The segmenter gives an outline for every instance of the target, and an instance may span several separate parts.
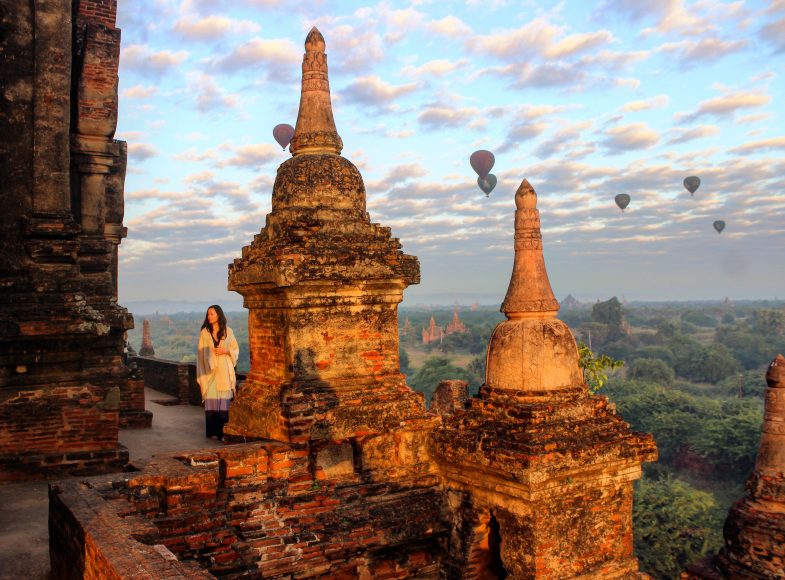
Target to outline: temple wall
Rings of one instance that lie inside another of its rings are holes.
[[[228,578],[243,577],[257,572],[263,577],[317,577],[321,574],[350,578],[438,578],[440,544],[445,534],[443,501],[435,478],[422,463],[394,476],[389,472],[383,477],[369,465],[346,469],[345,457],[340,450],[316,457],[304,449],[270,441],[180,454],[158,455],[141,473],[115,478],[93,478],[86,483],[62,482],[52,488],[53,503],[72,509],[50,509],[52,519],[50,541],[53,548],[79,534],[79,527],[91,524],[82,512],[76,522],[71,512],[88,505],[90,514],[102,514],[102,528],[116,531],[92,540],[92,560],[107,565],[107,577],[124,577],[123,562],[117,562],[112,553],[132,553],[146,570],[160,563],[162,550],[150,551],[149,546],[164,547],[178,558],[178,565],[197,563],[214,575]],[[55,576],[66,559],[52,559]],[[132,528],[139,521],[147,522],[147,528]]]
[[[201,392],[196,379],[196,363],[181,363],[152,357],[138,356],[130,359],[129,363],[136,363],[143,372],[144,384],[148,387],[160,392],[166,393],[179,399],[180,404],[201,405]]]
[[[117,116],[117,74],[120,32],[114,25],[115,0],[6,0],[0,7],[0,75],[4,81],[0,97],[0,230],[4,244],[0,262],[0,434],[0,478],[22,477],[27,464],[30,474],[72,472],[119,470],[127,461],[127,452],[119,445],[117,404],[104,401],[113,388],[126,389],[130,375],[122,360],[123,333],[134,324],[129,313],[117,304],[117,248],[123,236],[123,186],[126,162],[126,144],[113,139]],[[135,394],[124,393],[125,410],[144,413],[144,405]]]

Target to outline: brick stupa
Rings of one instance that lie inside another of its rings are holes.
[[[735,503],[731,508],[724,527],[724,547],[719,554],[689,567],[682,575],[683,580],[721,580],[737,578],[760,580],[775,578],[785,578],[785,357],[779,353],[770,364],[766,374],[767,387],[765,392],[764,415],[760,444],[755,466],[746,483],[747,495]]]
[[[633,554],[632,513],[633,481],[641,476],[641,462],[656,459],[656,448],[651,436],[633,432],[601,396],[590,396],[582,376],[575,339],[566,324],[554,317],[560,307],[551,290],[543,258],[539,216],[534,188],[524,179],[515,196],[515,261],[508,291],[501,309],[508,318],[497,326],[489,342],[485,382],[476,398],[470,399],[467,410],[445,420],[445,426],[433,432],[434,450],[447,489],[454,521],[464,521],[475,535],[466,539],[479,553],[484,545],[500,544],[501,566],[511,578],[545,579],[560,578],[638,578],[638,563]],[[456,545],[446,559],[456,575],[473,553]]]
[[[229,289],[240,293],[249,312],[250,372],[233,406],[224,432],[235,441],[264,438],[295,442],[338,440],[384,431],[409,417],[424,415],[423,398],[406,386],[399,366],[397,307],[408,284],[419,283],[419,263],[415,257],[403,254],[399,241],[391,237],[390,229],[370,222],[362,177],[356,167],[341,155],[342,143],[333,122],[324,39],[316,27],[309,32],[305,44],[300,109],[290,149],[293,156],[279,167],[272,194],[272,209],[262,230],[229,268]]]

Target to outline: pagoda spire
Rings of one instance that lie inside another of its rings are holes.
[[[293,156],[304,154],[332,154],[339,155],[343,147],[342,141],[337,132],[333,116],[329,85],[327,59],[325,51],[325,40],[317,28],[313,27],[306,38],[302,69],[301,99],[294,134],[291,143],[290,150]]]
[[[549,281],[542,251],[542,240],[540,226],[539,212],[536,208],[537,198],[536,192],[525,178],[518,189],[515,196],[516,209],[515,218],[515,254],[513,270],[507,293],[501,309],[509,319],[535,316],[547,318],[554,317],[559,309],[559,304],[554,295]]]

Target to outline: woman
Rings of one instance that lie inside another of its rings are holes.
[[[206,316],[200,332],[197,353],[197,381],[200,387],[205,410],[206,428],[206,436],[215,439],[223,439],[223,428],[228,419],[229,405],[234,396],[236,385],[235,367],[239,352],[239,347],[232,331],[227,325],[226,317],[220,306],[212,305],[207,310]]]

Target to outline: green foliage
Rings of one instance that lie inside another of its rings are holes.
[[[668,346],[664,345],[648,345],[637,348],[631,355],[631,361],[639,358],[658,359],[664,361],[671,369],[676,360],[674,354]]]
[[[399,345],[399,358],[400,370],[403,374],[407,374],[407,375],[411,373],[410,362],[409,356],[407,352],[403,347]]]
[[[635,551],[643,570],[659,580],[677,578],[686,565],[721,547],[721,524],[724,514],[719,510],[712,494],[698,490],[687,483],[670,477],[657,480],[641,479],[636,486],[633,513]]]
[[[607,339],[611,341],[617,340],[625,335],[623,327],[624,319],[624,313],[621,304],[615,296],[604,302],[599,302],[593,305],[592,312],[592,320],[598,323],[605,324],[608,329],[608,335]]]
[[[652,433],[657,444],[661,462],[672,465],[682,452],[688,451],[700,458],[720,476],[728,479],[743,480],[748,474],[755,460],[760,434],[763,406],[760,398],[733,398],[721,399],[686,393],[681,390],[643,381],[612,379],[603,391],[615,402],[621,416],[637,430]]]
[[[596,356],[582,340],[577,342],[579,355],[579,365],[583,372],[585,382],[587,383],[589,390],[592,394],[597,392],[608,381],[608,372],[618,369],[624,365],[623,361],[613,359],[609,356],[605,355]]]
[[[724,379],[717,384],[723,395],[727,397],[763,397],[766,387],[765,375],[767,370],[766,365],[756,369],[746,370],[742,372]]]
[[[785,335],[785,309],[762,309],[755,312],[754,317],[754,325],[756,330],[764,335],[779,336]]]
[[[452,379],[465,380],[471,385],[477,383],[477,377],[472,375],[467,369],[461,368],[452,364],[448,358],[442,357],[431,357],[425,361],[423,365],[415,372],[413,377],[407,381],[410,387],[415,390],[424,394],[426,401],[430,401],[432,395],[439,383],[443,380]]]
[[[703,311],[695,310],[688,310],[681,315],[681,320],[699,327],[706,327],[713,328],[718,325],[716,318]]]
[[[640,358],[633,361],[630,367],[628,375],[635,379],[650,381],[659,384],[669,385],[673,383],[675,376],[673,369],[663,360],[655,358]]]
[[[678,334],[668,342],[668,346],[675,356],[674,369],[677,375],[693,381],[715,383],[738,372],[740,365],[728,348],[721,344],[714,344],[710,346],[705,346],[690,338]]]
[[[692,438],[690,445],[692,450],[718,468],[727,468],[739,474],[750,472],[754,467],[759,445],[762,420],[762,406],[760,400],[751,398],[743,399],[734,398],[722,402],[719,414],[705,419],[700,426],[700,437]]]
[[[773,336],[765,336],[751,331],[742,323],[735,326],[718,328],[715,334],[715,341],[723,345],[732,352],[744,369],[756,369],[768,364],[778,352],[785,352],[785,337]]]

